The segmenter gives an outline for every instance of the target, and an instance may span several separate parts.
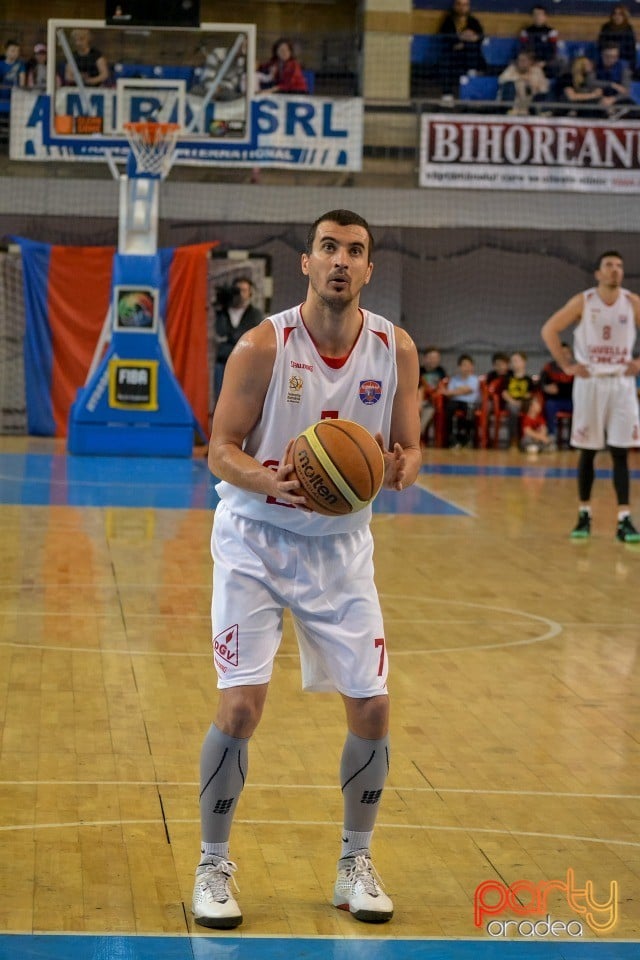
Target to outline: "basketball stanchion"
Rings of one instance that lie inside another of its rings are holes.
[[[162,263],[157,250],[158,196],[159,183],[166,178],[174,162],[180,126],[176,123],[143,121],[123,123],[123,130],[130,146],[127,173],[120,176],[118,251],[114,258],[111,302],[85,385],[79,391],[70,412],[67,449],[72,453],[85,454],[192,456],[195,431],[206,441],[174,373],[161,312]]]

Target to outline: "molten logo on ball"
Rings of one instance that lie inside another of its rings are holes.
[[[316,497],[321,499],[326,506],[334,505],[338,503],[338,497],[326,486],[324,475],[316,471],[306,450],[303,449],[298,451],[296,463],[296,472],[299,478],[304,477],[306,481],[304,485],[306,490],[315,492]]]

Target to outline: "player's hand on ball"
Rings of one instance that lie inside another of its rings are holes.
[[[301,491],[302,489],[299,481],[296,475],[292,460],[292,450],[294,441],[292,438],[288,444],[284,455],[280,462],[275,474],[277,491],[275,495],[276,499],[280,500],[305,509],[310,509],[309,503]]]
[[[382,452],[385,466],[383,485],[385,488],[394,489],[400,491],[404,488],[404,482],[406,475],[406,455],[400,444],[395,443],[392,450],[385,449],[384,440],[381,433],[376,433],[375,438],[379,445]]]

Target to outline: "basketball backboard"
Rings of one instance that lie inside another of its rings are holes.
[[[98,20],[49,20],[48,25],[48,118],[43,135],[52,160],[108,160],[111,164],[128,159],[129,147],[122,124],[144,120],[177,123],[181,126],[175,160],[177,164],[206,160],[207,151],[231,144],[237,147],[251,142],[251,95],[254,88],[255,24],[203,23],[199,28],[119,25]],[[108,80],[98,83],[91,75],[107,64]]]

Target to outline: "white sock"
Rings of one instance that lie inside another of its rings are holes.
[[[225,859],[229,859],[229,842],[217,843],[211,843],[201,842],[201,859],[207,856],[216,856]]]
[[[373,832],[360,832],[343,830],[341,835],[342,837],[341,859],[345,857],[352,856],[354,852],[365,849],[369,850],[371,843]]]
[[[619,522],[630,516],[630,510],[627,509],[618,511],[618,520]]]

